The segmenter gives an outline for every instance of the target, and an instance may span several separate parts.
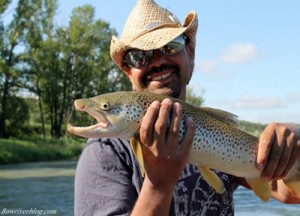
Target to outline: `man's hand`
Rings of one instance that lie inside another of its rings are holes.
[[[133,210],[131,215],[135,216],[144,215],[168,215],[172,199],[174,188],[183,170],[186,165],[195,130],[195,126],[191,118],[187,118],[185,122],[186,128],[186,134],[180,142],[179,137],[180,124],[182,117],[182,106],[178,103],[174,103],[174,105],[170,99],[165,99],[160,103],[157,101],[153,102],[149,107],[142,121],[140,131],[140,139],[142,147],[145,171],[146,173],[141,192]],[[168,123],[167,123],[170,118],[170,125],[168,129]]]
[[[153,102],[148,109],[142,121],[140,131],[140,139],[142,144],[146,175],[146,176],[155,187],[159,188],[163,187],[165,189],[173,189],[183,170],[186,165],[188,156],[193,139],[195,130],[194,124],[191,118],[187,118],[185,122],[186,126],[186,133],[181,142],[179,139],[180,123],[182,119],[182,106],[178,103],[174,103],[174,105],[170,99],[164,99],[161,104],[157,101]],[[170,124],[168,129],[167,127],[167,123],[170,118]]]
[[[266,180],[277,180],[283,178],[289,171],[294,164],[297,158],[300,158],[300,129],[292,125],[287,124],[271,123],[266,128],[261,135],[259,143],[257,161],[257,166],[260,171],[262,171],[261,176]]]

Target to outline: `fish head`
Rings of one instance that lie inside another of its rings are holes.
[[[84,127],[76,127],[69,124],[68,127],[68,131],[73,134],[83,137],[89,138],[116,137],[127,139],[133,137],[140,127],[140,123],[144,113],[142,106],[132,97],[124,92],[119,92],[117,93],[110,93],[97,96],[92,98],[86,99],[78,99],[74,101],[74,105],[76,110],[85,112],[92,116],[97,122],[96,124],[90,126]]]

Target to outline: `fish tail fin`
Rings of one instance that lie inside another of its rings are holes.
[[[256,195],[261,198],[264,202],[268,202],[270,198],[271,194],[271,187],[268,182],[267,182],[261,178],[253,178],[251,179],[246,179],[247,182]]]
[[[131,147],[135,155],[140,167],[140,172],[141,170],[142,177],[146,177],[145,176],[144,161],[143,156],[140,140],[138,138],[133,137],[130,141]]]
[[[198,169],[202,176],[207,182],[210,185],[214,188],[216,192],[221,194],[224,193],[224,187],[223,183],[219,177],[218,175],[208,168],[207,167],[199,166]]]

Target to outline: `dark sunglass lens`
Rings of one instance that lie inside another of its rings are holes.
[[[161,52],[165,55],[171,55],[175,54],[183,49],[185,45],[185,37],[182,35],[178,37],[171,41],[161,48],[160,49]]]
[[[139,68],[144,66],[148,64],[151,61],[152,57],[153,51],[146,51],[138,50],[135,50],[128,52],[126,56],[125,57],[126,63],[131,67]]]

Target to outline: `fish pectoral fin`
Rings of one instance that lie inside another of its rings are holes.
[[[289,182],[285,182],[285,183],[289,189],[292,194],[296,197],[300,199],[300,181],[291,182],[293,181]]]
[[[289,189],[290,191],[295,197],[300,198],[300,159],[298,159],[290,171],[287,176],[286,176],[282,179],[283,181]]]
[[[251,179],[246,179],[247,182],[256,195],[259,197],[265,202],[269,201],[271,194],[271,188],[270,184],[261,178],[253,178]]]
[[[297,171],[296,175],[291,178],[292,177],[286,176],[289,178],[284,178],[282,179],[283,181],[286,185],[290,191],[295,197],[300,198],[300,177],[299,172],[300,174],[300,169],[298,170]]]
[[[198,169],[202,176],[207,182],[210,185],[214,188],[216,192],[221,194],[224,193],[224,185],[223,183],[217,174],[208,168],[207,167],[199,166]]]
[[[131,147],[134,153],[139,164],[142,177],[146,176],[145,175],[144,162],[142,150],[140,140],[138,138],[134,137],[130,140]]]

